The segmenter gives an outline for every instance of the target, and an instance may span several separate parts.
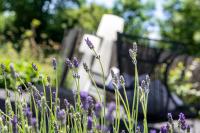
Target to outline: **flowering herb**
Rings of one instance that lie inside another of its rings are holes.
[[[50,76],[47,77],[47,83],[43,82],[44,79],[42,75],[39,77],[43,85],[43,92],[39,91],[31,82],[24,83],[19,74],[15,72],[13,64],[10,64],[10,71],[13,79],[15,79],[21,85],[15,84],[17,89],[13,89],[17,98],[15,100],[15,110],[12,109],[9,92],[6,85],[6,66],[1,63],[1,68],[6,91],[5,112],[0,111],[0,130],[5,133],[40,133],[38,132],[47,133],[66,133],[88,133],[107,133],[112,132],[117,133],[121,131],[123,133],[126,131],[130,133],[148,133],[147,116],[147,107],[150,82],[150,77],[147,75],[140,85],[139,84],[136,61],[137,51],[137,46],[134,42],[133,48],[128,51],[135,67],[135,84],[132,110],[130,109],[127,95],[126,94],[125,81],[123,76],[118,77],[113,71],[111,71],[113,80],[113,84],[115,88],[115,101],[108,103],[107,104],[105,96],[103,101],[100,96],[98,101],[89,95],[88,92],[83,92],[79,90],[83,87],[79,85],[79,80],[80,76],[78,73],[79,62],[75,56],[71,62],[67,57],[65,62],[72,72],[77,89],[73,89],[75,103],[73,105],[66,99],[69,97],[65,97],[64,102],[64,109],[58,96],[59,89],[57,75],[57,62],[55,58],[52,59],[52,65],[56,76],[55,80],[56,84],[56,90],[51,90],[51,83],[54,79],[51,80]],[[94,53],[96,58],[99,62],[100,68],[101,66],[104,93],[106,93],[105,86],[105,76],[100,56],[95,50],[93,43],[86,37],[85,41],[88,46]],[[167,125],[161,127],[160,133],[171,133],[176,131],[171,113],[167,113],[168,121]],[[180,112],[178,123],[178,127],[180,131],[190,132],[190,127],[186,122],[185,115]],[[143,128],[137,127],[138,121],[139,101],[141,104],[144,118],[143,121]],[[84,68],[90,78],[96,89],[96,92],[99,94],[97,85],[86,63],[83,63]],[[27,91],[30,98],[27,101],[22,93],[22,84]],[[122,131],[120,128],[120,120],[123,120],[125,127]],[[40,73],[36,65],[32,63],[33,70]],[[118,86],[120,84],[123,89],[123,95],[119,92]],[[50,96],[47,95],[46,88],[50,89]],[[121,108],[124,108],[124,114],[121,113]],[[154,129],[149,132],[155,133]]]
[[[53,69],[56,70],[57,66],[57,62],[55,58],[53,58],[52,61]]]
[[[85,40],[85,41],[87,45],[90,49],[94,49],[94,45],[92,43],[89,39],[88,36]]]

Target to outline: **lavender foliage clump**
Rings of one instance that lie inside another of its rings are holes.
[[[82,89],[79,83],[80,76],[78,72],[79,68],[79,64],[78,60],[75,56],[72,60],[66,58],[65,63],[72,72],[73,79],[76,84],[77,88],[73,88],[74,92],[73,99],[74,97],[74,104],[71,104],[70,97],[59,98],[60,94],[58,95],[59,90],[57,77],[51,79],[51,75],[49,75],[45,78],[40,72],[36,65],[32,62],[32,67],[35,72],[40,74],[39,78],[42,83],[43,91],[37,88],[37,84],[33,82],[36,79],[32,79],[28,82],[23,80],[23,74],[20,75],[16,73],[13,64],[10,65],[10,71],[7,71],[5,64],[1,64],[3,79],[7,93],[6,97],[5,112],[0,111],[0,132],[11,133],[72,133],[108,133],[112,132],[117,133],[121,132],[136,133],[148,133],[147,116],[147,106],[150,81],[150,77],[147,75],[145,79],[142,83],[134,88],[136,91],[133,103],[134,107],[130,110],[128,98],[126,96],[126,90],[122,96],[121,93],[118,89],[115,89],[114,98],[108,102],[109,97],[105,94],[104,100],[100,97],[98,100],[90,95],[90,91],[85,92],[80,90]],[[11,98],[10,92],[7,88],[6,84],[7,76],[6,72],[10,72],[11,76],[17,83],[14,90],[15,97],[15,108],[12,108],[10,96]],[[168,115],[168,121],[166,125],[161,127],[160,131],[161,133],[176,132],[176,131],[171,112]],[[180,112],[178,123],[178,128],[189,133],[190,131],[190,126],[186,122],[185,115]],[[125,80],[122,75],[119,77],[112,72],[113,83],[116,87],[120,86],[125,90]],[[128,51],[135,67],[136,67],[137,47],[136,43],[134,43],[133,48]],[[94,79],[92,73],[86,63],[83,63],[84,68],[88,75],[96,90],[98,94],[98,88]],[[143,124],[143,128],[136,127],[138,125],[138,115],[139,101],[141,104],[144,118],[142,122]],[[95,51],[93,43],[86,37],[85,42],[88,46],[95,54],[96,59],[101,63],[100,55]],[[58,66],[55,58],[53,58],[51,63],[57,75]],[[120,129],[121,119],[124,123],[126,129]],[[139,84],[137,72],[135,76],[135,81]],[[56,84],[55,90],[52,85]],[[156,131],[152,130],[149,132],[153,133]],[[26,99],[26,94],[27,96],[30,99]],[[26,91],[23,91],[24,87]],[[59,102],[64,100],[64,102]]]

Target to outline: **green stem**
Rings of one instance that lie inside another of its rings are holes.
[[[103,67],[100,57],[98,59],[101,69],[102,73],[103,86],[104,94],[104,102],[103,115],[104,116],[105,116],[105,115],[106,101],[106,90],[105,86],[106,86],[105,80],[105,76]],[[94,52],[96,57],[98,57],[98,55],[94,49],[93,48],[93,52]],[[103,121],[104,125],[106,120],[105,119],[105,117],[104,118],[104,123]]]

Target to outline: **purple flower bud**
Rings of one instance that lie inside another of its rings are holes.
[[[186,125],[187,127],[186,123],[185,116],[183,113],[180,113],[179,116],[179,121],[178,119],[179,126],[180,126],[182,130],[186,130]]]
[[[67,66],[71,69],[73,68],[73,64],[72,63],[69,59],[69,57],[68,59],[67,57],[65,62]]]
[[[22,92],[22,88],[23,87],[19,86],[17,88],[20,93]]]
[[[168,130],[166,126],[162,126],[160,130],[160,133],[168,133]]]
[[[87,102],[88,102],[90,109],[93,105],[93,101],[94,102],[92,97],[90,96],[87,97]]]
[[[24,113],[24,114],[27,118],[28,122],[28,125],[31,125],[32,117],[32,113],[29,107],[27,107],[23,109]]]
[[[66,114],[64,109],[60,110],[58,110],[57,113],[57,118],[59,122],[60,120],[63,125],[66,123]]]
[[[73,59],[73,64],[75,68],[78,68],[79,64],[78,60],[75,56]]]
[[[86,64],[84,61],[83,66],[86,72],[89,72],[89,68],[87,64]]]
[[[81,100],[85,101],[87,99],[88,95],[88,93],[83,91],[81,92],[80,93]]]
[[[113,122],[114,120],[113,113],[112,115],[113,112],[116,108],[116,106],[114,102],[111,102],[108,107],[108,112],[106,116],[106,120],[110,122]]]
[[[85,39],[85,41],[86,43],[91,50],[92,48],[93,50],[94,46],[91,41],[90,41],[88,37]]]
[[[139,126],[137,126],[136,131],[136,133],[141,133],[141,130]]]
[[[93,122],[92,121],[92,117],[90,116],[88,116],[88,120],[87,125],[88,130],[91,130],[92,128],[93,123],[92,125]]]
[[[93,107],[93,100],[91,96],[90,95],[89,97],[87,92],[80,92],[81,102],[82,103],[82,107],[84,110],[88,110],[88,109]]]
[[[32,83],[30,82],[28,82],[27,85],[28,87],[32,87]]]
[[[31,125],[36,131],[37,129],[37,122],[36,118],[32,118],[31,121]]]
[[[100,103],[99,102],[95,104],[95,109],[94,109],[96,117],[100,117],[100,115],[102,107]]]
[[[171,123],[173,122],[172,114],[170,113],[168,113],[167,117],[168,115],[168,122]]]
[[[156,133],[156,130],[152,130],[154,129],[150,130],[150,133]]]
[[[36,65],[37,64],[32,63],[32,67],[34,71],[38,71],[38,69]]]
[[[104,133],[106,133],[110,130],[109,129],[108,127],[104,125],[105,126],[98,125],[97,124],[96,129]]]
[[[56,92],[54,90],[52,93],[52,101],[55,102],[56,100]]]
[[[41,109],[42,105],[41,100],[38,100],[37,98],[36,103],[39,109]]]
[[[57,64],[57,62],[55,58],[53,58],[52,61],[53,69],[56,70]]]
[[[13,133],[18,133],[17,126],[18,120],[16,115],[15,114],[12,120],[11,120],[13,128]]]
[[[67,99],[64,99],[64,104],[67,109],[69,109],[70,105],[70,104]]]
[[[108,112],[111,113],[116,109],[116,105],[115,102],[111,102],[108,107]]]

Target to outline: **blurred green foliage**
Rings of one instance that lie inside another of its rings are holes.
[[[170,0],[166,2],[165,1],[164,6],[166,17],[166,19],[160,22],[161,32],[162,36],[169,39],[174,40],[180,41],[184,43],[185,43],[185,48],[183,52],[194,55],[199,55],[200,53],[200,24],[199,26],[200,20],[200,15],[199,17],[200,9],[200,1],[198,0]]]
[[[30,45],[27,41],[24,41],[23,44],[25,45],[20,53],[19,53],[12,47],[12,43],[10,42],[1,45],[0,48],[0,64],[2,63],[6,66],[7,80],[8,84],[8,88],[13,88],[14,82],[10,72],[10,64],[12,63],[14,66],[16,72],[19,73],[20,76],[25,83],[30,82],[36,83],[40,83],[40,81],[38,77],[39,75],[43,75],[45,77],[48,75],[53,77],[54,76],[52,67],[51,66],[51,57],[45,59],[43,58],[37,59],[32,57]],[[39,73],[37,73],[33,70],[32,65],[33,62],[38,65]],[[0,88],[4,88],[4,83],[3,78],[1,73],[0,75]],[[20,84],[17,81],[18,85]]]

